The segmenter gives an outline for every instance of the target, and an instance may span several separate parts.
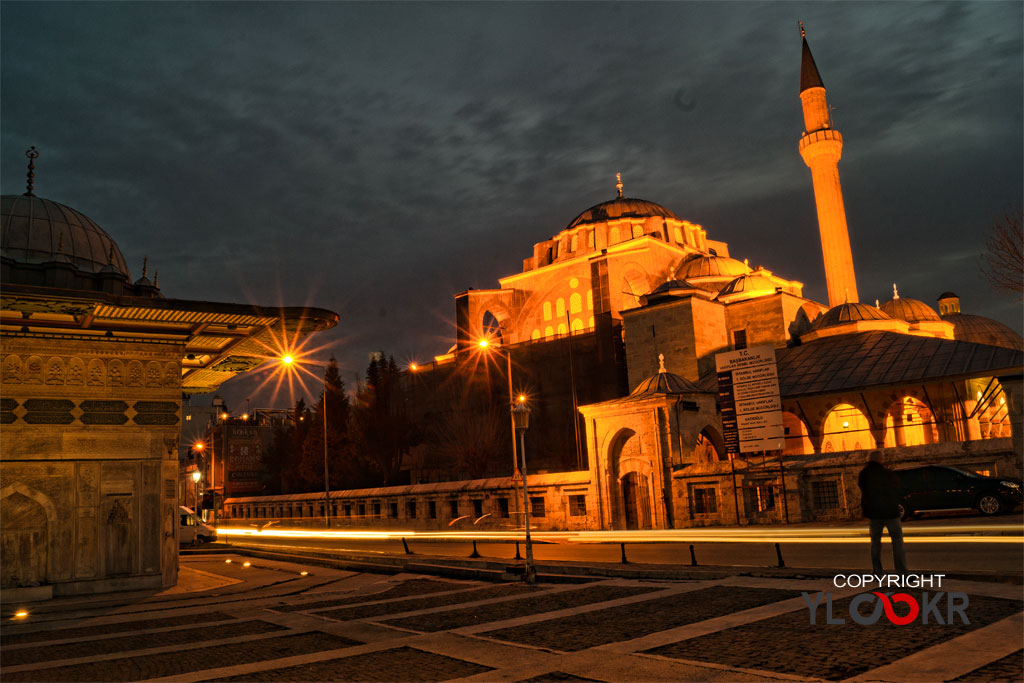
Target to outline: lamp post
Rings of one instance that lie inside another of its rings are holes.
[[[511,410],[514,426],[519,435],[520,471],[521,469],[525,528],[525,541],[526,555],[524,579],[526,583],[531,584],[535,583],[536,577],[530,528],[530,510],[527,485],[527,472],[524,441],[525,433],[529,426],[530,409],[526,404],[526,397],[520,395],[516,404]]]
[[[199,509],[199,483],[202,475],[200,471],[197,469],[192,472],[192,476],[195,486],[195,503],[194,512],[196,517],[199,518],[200,514]]]
[[[510,408],[516,404],[513,398],[511,360],[511,349],[506,349],[502,351],[495,351],[506,358],[507,379]],[[517,447],[515,435],[516,426],[513,419],[512,428],[513,426],[513,453],[513,480],[517,479],[519,475],[519,468],[517,458]],[[489,351],[495,347],[490,343],[488,339],[482,339],[478,343],[479,348]]]
[[[330,506],[328,453],[327,404],[328,385],[325,374],[323,381],[323,430],[324,452],[324,491],[325,495],[324,512],[325,527],[329,529],[331,513]],[[281,364],[287,367],[295,363],[295,358],[291,355],[285,355],[280,358]]]

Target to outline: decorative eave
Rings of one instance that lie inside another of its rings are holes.
[[[69,337],[88,340],[184,344],[185,353],[182,360],[182,391],[186,393],[205,393],[215,389],[226,380],[256,367],[270,358],[282,339],[293,342],[310,333],[332,328],[338,323],[338,315],[325,309],[302,307],[267,308],[251,305],[187,300],[122,297],[102,293],[5,284],[0,299],[0,331],[5,336]]]

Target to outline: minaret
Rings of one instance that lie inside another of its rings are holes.
[[[800,155],[811,170],[830,306],[859,302],[842,192],[837,165],[841,155],[843,142],[841,134],[833,129],[824,86],[805,37],[804,27],[801,21],[802,55],[800,90],[805,126],[805,131],[799,143]]]

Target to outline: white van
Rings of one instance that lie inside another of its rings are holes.
[[[180,519],[179,530],[179,543],[186,543],[193,544],[197,542],[209,542],[216,541],[217,537],[217,533],[215,528],[210,526],[197,517],[193,511],[189,508],[184,506],[179,506],[179,515]]]

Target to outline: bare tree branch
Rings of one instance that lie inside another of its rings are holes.
[[[1024,231],[1022,231],[1022,210],[1009,210],[990,227],[985,242],[985,250],[982,255],[980,267],[981,272],[994,289],[1019,296],[1024,296]]]

